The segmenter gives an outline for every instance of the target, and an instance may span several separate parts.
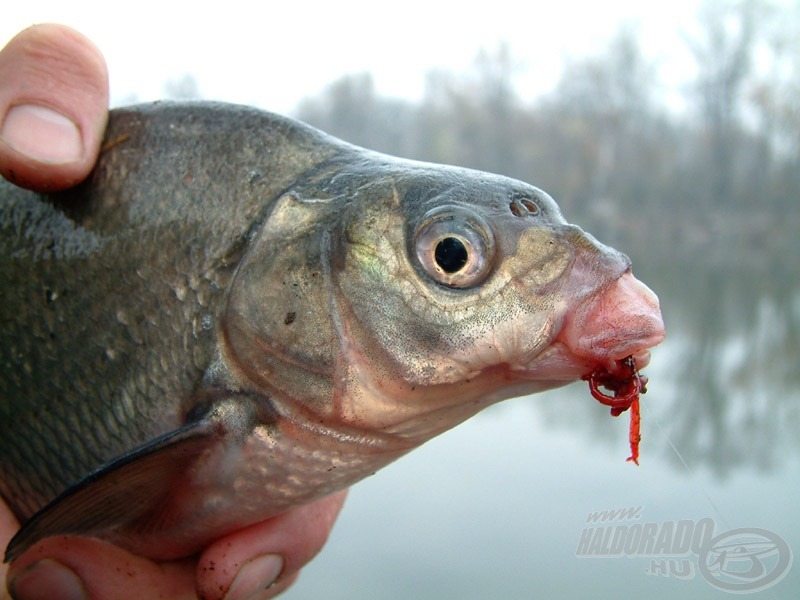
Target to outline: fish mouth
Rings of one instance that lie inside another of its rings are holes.
[[[650,363],[650,349],[663,341],[665,337],[665,329],[657,296],[645,285],[636,279],[628,270],[607,288],[589,299],[566,316],[559,338],[576,357],[589,360],[595,366],[601,366],[613,374],[620,369],[619,362],[631,356],[638,370]]]
[[[589,376],[598,369],[603,369],[610,374],[622,377],[630,365],[626,360],[630,357],[637,372],[647,366],[651,359],[650,349],[664,340],[665,330],[657,296],[650,289],[635,278],[629,270],[610,284],[567,312],[563,317],[560,329],[551,344],[522,369],[522,378],[529,380],[536,380],[544,386],[554,387]]]
[[[626,359],[630,357],[636,370],[640,370],[646,367],[650,362],[652,356],[649,348],[653,346],[648,346],[647,349],[641,350],[634,354],[630,354],[623,357],[614,358],[606,364],[602,365],[608,372],[615,375],[620,374],[628,368],[628,367],[624,365]]]

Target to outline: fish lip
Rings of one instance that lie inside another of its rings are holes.
[[[633,276],[631,271],[627,270],[578,304],[566,313],[555,339],[565,347],[566,361],[571,354],[573,362],[583,362],[588,372],[601,367],[613,373],[620,369],[619,362],[631,356],[637,369],[643,368],[651,361],[650,349],[662,342],[666,335],[658,298],[652,290]]]
[[[544,388],[561,386],[585,378],[601,367],[611,373],[621,372],[623,360],[629,356],[633,358],[636,371],[640,371],[649,365],[652,359],[651,348],[662,340],[655,336],[652,345],[639,344],[635,347],[622,347],[620,350],[606,356],[576,353],[562,340],[558,339],[519,369],[512,369],[513,376],[521,380],[539,382]]]
[[[599,366],[600,362],[590,360],[573,352],[565,342],[557,339],[521,367],[512,371],[521,379],[545,382],[550,382],[554,385],[564,385],[578,379],[587,371]]]
[[[582,341],[580,350],[575,354],[588,357],[594,355],[599,356],[606,354],[607,358],[599,362],[610,364],[633,355],[636,362],[637,357],[646,364],[649,360],[650,350],[665,340],[666,334],[662,331],[654,333],[643,338],[638,338],[634,340],[629,340],[624,343],[616,345],[609,351],[603,350],[607,345],[607,340],[612,336],[608,334],[600,334],[591,338],[586,338]]]
[[[619,364],[619,361],[629,356],[633,356],[632,357],[636,371],[643,369],[650,363],[652,356],[649,349],[653,346],[648,346],[648,348],[639,352],[622,357],[622,359],[615,360],[615,364]],[[655,343],[660,343],[660,341],[663,341],[663,335],[661,340]]]

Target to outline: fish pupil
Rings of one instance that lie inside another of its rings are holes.
[[[437,265],[446,273],[451,274],[460,271],[466,264],[468,260],[468,252],[466,246],[460,239],[453,237],[446,237],[438,242],[435,249],[435,260]]]

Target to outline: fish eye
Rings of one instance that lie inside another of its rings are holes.
[[[462,269],[467,263],[469,259],[469,251],[466,244],[462,240],[457,237],[445,237],[436,244],[434,255],[436,265],[446,273],[456,273]]]
[[[416,255],[420,264],[428,275],[439,284],[454,288],[468,288],[478,285],[484,280],[491,270],[494,255],[494,242],[489,227],[478,215],[459,207],[439,207],[426,214],[416,232],[414,240]]]

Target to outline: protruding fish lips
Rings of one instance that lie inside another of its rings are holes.
[[[521,374],[525,379],[539,382],[541,389],[565,384],[588,375],[602,366],[610,373],[616,372],[622,360],[629,356],[633,357],[636,370],[644,368],[650,361],[650,348],[664,340],[665,331],[657,296],[646,286],[640,282],[627,270],[614,281],[586,297],[584,301],[569,307],[563,317],[560,329],[552,344],[525,367]]]
[[[649,364],[650,356],[649,349],[665,339],[665,329],[657,296],[645,285],[639,281],[628,271],[601,292],[577,307],[566,318],[563,329],[559,338],[576,358],[587,360],[591,366],[604,366],[612,372],[620,360],[632,355],[638,370]]]

